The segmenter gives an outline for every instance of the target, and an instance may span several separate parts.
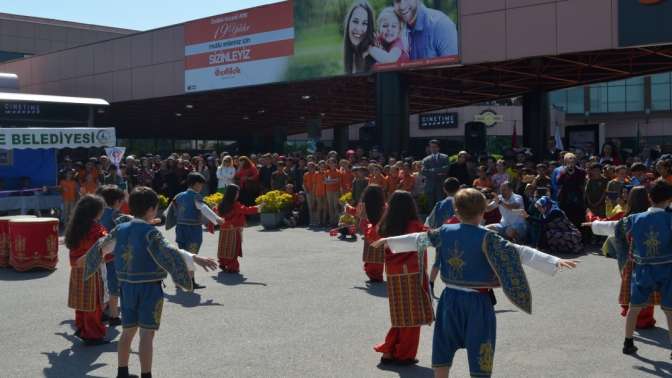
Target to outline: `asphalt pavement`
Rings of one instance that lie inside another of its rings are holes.
[[[176,291],[171,281],[167,279],[161,328],[155,339],[154,377],[431,377],[432,327],[423,327],[417,367],[378,367],[380,355],[372,350],[373,345],[383,340],[390,324],[385,284],[367,285],[361,266],[361,241],[352,243],[330,238],[326,232],[297,229],[268,232],[252,226],[244,231],[244,255],[240,275],[198,271],[197,280],[208,287],[193,294]],[[589,254],[583,257],[578,270],[561,272],[553,278],[527,269],[533,296],[533,315],[527,315],[514,308],[499,290],[497,310],[498,333],[493,377],[672,377],[672,362],[663,312],[656,308],[656,317],[661,327],[636,334],[639,356],[621,355],[624,322],[617,301],[619,280],[615,260]],[[84,347],[73,334],[74,311],[66,307],[69,273],[67,250],[61,245],[58,269],[53,272],[20,273],[0,268],[0,377],[114,377],[116,373],[116,342],[121,328],[107,331],[114,343],[99,347]],[[468,377],[466,354],[463,350],[456,354],[451,377]],[[202,254],[215,257],[217,240],[214,235],[206,234]],[[131,358],[131,373],[140,373],[136,352]]]

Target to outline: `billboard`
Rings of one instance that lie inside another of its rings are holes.
[[[278,82],[305,80],[343,75],[364,74],[385,70],[394,70],[459,63],[458,0],[289,0],[260,7],[194,21],[185,24],[185,91],[190,92]]]
[[[618,5],[619,18],[618,16],[619,46],[622,47],[668,43],[672,42],[672,2],[660,0],[619,0]]]

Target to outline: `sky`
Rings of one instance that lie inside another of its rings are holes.
[[[148,30],[180,23],[187,21],[253,7],[276,2],[281,0],[134,0],[63,0],[59,1],[49,0],[5,0],[0,2],[0,12],[100,25],[138,30]]]

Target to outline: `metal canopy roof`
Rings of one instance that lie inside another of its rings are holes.
[[[250,136],[254,133],[270,135],[275,126],[285,127],[288,134],[306,132],[306,120],[319,118],[323,128],[348,125],[376,119],[376,75],[328,78],[321,80],[257,86],[111,104],[111,111],[103,115],[106,121],[116,126],[119,136],[123,138],[134,137],[202,139],[213,138],[223,139]],[[537,90],[547,91],[593,83],[624,79],[630,77],[672,70],[672,44],[652,47],[619,49],[527,58],[508,61],[413,71],[403,71],[401,74],[408,86],[410,114],[414,114],[451,107],[456,107],[514,97]]]
[[[20,93],[0,92],[0,101],[30,102],[56,103],[63,104],[109,106],[108,102],[102,99],[94,98],[75,97],[63,96],[45,95]]]

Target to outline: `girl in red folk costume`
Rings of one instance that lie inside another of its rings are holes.
[[[378,185],[369,185],[365,190],[362,196],[362,202],[366,216],[368,222],[365,229],[363,259],[364,265],[363,269],[370,280],[369,282],[382,282],[384,269],[384,253],[382,249],[374,249],[369,245],[380,238],[377,231],[377,226],[385,210],[385,196],[383,188]]]
[[[390,250],[385,250],[385,267],[387,278],[388,296],[392,326],[388,332],[384,342],[375,346],[374,350],[383,354],[381,364],[391,363],[411,365],[419,362],[416,358],[420,336],[420,326],[425,324],[430,325],[434,319],[427,274],[427,256],[425,251],[402,251],[393,254]],[[388,208],[379,225],[379,233],[381,237],[397,236],[426,231],[428,230],[419,219],[415,202],[411,194],[404,191],[395,191],[389,199]]]
[[[76,330],[75,335],[81,338],[86,345],[97,345],[109,343],[105,338],[106,328],[102,321],[102,313],[105,294],[104,279],[102,269],[89,279],[84,281],[84,268],[77,267],[77,260],[84,255],[99,239],[107,234],[105,228],[98,223],[102,215],[105,204],[101,198],[93,195],[85,195],[77,203],[74,210],[74,214],[67,226],[65,236],[65,244],[70,250],[71,273],[69,286],[68,307],[75,309],[75,324]]]
[[[259,207],[255,206],[250,207],[242,205],[238,200],[240,190],[237,185],[231,184],[226,187],[223,199],[218,206],[218,214],[226,220],[221,227],[218,253],[219,265],[222,270],[229,273],[239,273],[239,267],[238,257],[242,257],[242,229],[246,224],[246,215],[259,214]]]

